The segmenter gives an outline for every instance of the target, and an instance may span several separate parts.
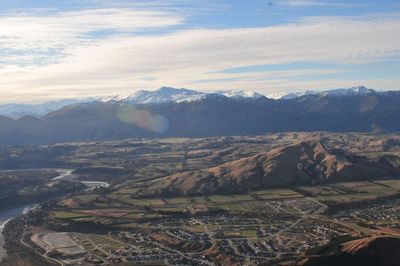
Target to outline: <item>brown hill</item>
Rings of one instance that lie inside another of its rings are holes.
[[[400,255],[399,251],[400,245],[400,238],[389,236],[384,236],[380,237],[373,237],[355,240],[341,244],[338,251],[333,252],[333,254],[325,255],[319,257],[317,256],[309,259],[301,265],[301,263],[296,265],[317,266],[321,265],[326,266],[337,265],[348,266],[378,266],[376,265],[395,266],[400,265]]]
[[[378,161],[372,161],[366,158],[344,153],[336,150],[328,150],[321,142],[300,142],[287,146],[274,149],[268,152],[226,163],[219,166],[199,171],[191,171],[174,174],[155,181],[146,189],[146,193],[153,194],[183,194],[187,195],[221,193],[240,193],[256,189],[286,185],[333,182],[335,181],[369,179],[392,175],[396,172],[393,164],[387,158],[382,158]]]

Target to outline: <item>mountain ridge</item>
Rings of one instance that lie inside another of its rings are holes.
[[[122,103],[139,104],[156,104],[161,103],[172,102],[176,103],[198,101],[203,99],[207,97],[218,96],[222,96],[235,99],[256,98],[265,96],[256,92],[240,90],[222,90],[214,92],[204,92],[182,88],[162,87],[157,90],[153,91],[144,90],[140,90],[128,96],[122,96],[118,95],[114,96],[108,96],[100,99],[97,101],[106,102]]]
[[[276,100],[261,96],[243,98],[227,97],[221,94],[210,93],[195,101],[182,101],[177,103],[172,101],[157,103],[135,104],[123,101],[93,101],[65,106],[36,119],[12,119],[4,117],[0,120],[0,145],[39,144],[74,141],[95,141],[131,138],[184,137],[200,137],[238,135],[260,135],[272,132],[305,131],[362,132],[400,132],[400,92],[375,93],[375,91],[370,91],[366,93],[334,96],[322,94],[307,95],[292,99],[282,99]]]
[[[366,179],[370,179],[400,172],[389,162],[383,163],[387,158],[382,158],[378,163],[363,157],[359,157],[349,153],[344,153],[334,150],[329,150],[320,141],[308,141],[293,144],[273,149],[271,151],[228,162],[221,165],[198,171],[192,171],[182,172],[156,180],[142,191],[149,194],[186,195],[220,194],[243,193],[254,190],[280,186],[307,184],[319,184],[343,181],[358,180],[360,176]]]
[[[148,104],[177,103],[200,101],[212,97],[225,97],[237,100],[252,100],[264,97],[279,100],[291,100],[308,96],[331,97],[340,96],[344,97],[349,96],[372,95],[376,94],[381,95],[390,95],[399,91],[377,91],[361,86],[344,89],[338,89],[323,91],[310,91],[298,92],[282,93],[273,97],[253,91],[245,90],[221,90],[213,92],[206,92],[193,90],[182,88],[162,87],[154,91],[144,90],[140,90],[128,96],[116,95],[97,98],[93,97],[84,99],[65,99],[34,104],[14,103],[4,104],[0,105],[0,115],[2,115],[17,119],[26,115],[40,117],[69,105],[83,103],[98,102],[139,105]]]

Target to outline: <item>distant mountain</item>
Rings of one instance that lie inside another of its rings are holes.
[[[213,92],[204,92],[186,89],[180,89],[168,87],[163,87],[154,91],[141,90],[131,95],[127,96],[117,95],[100,98],[74,99],[67,99],[56,101],[52,101],[36,104],[19,104],[13,103],[0,105],[0,115],[6,116],[12,118],[17,119],[24,116],[30,116],[41,117],[53,111],[60,109],[65,106],[80,103],[95,102],[112,103],[140,105],[147,104],[174,103],[191,102],[203,100],[209,98],[222,96],[233,99],[240,100],[252,100],[264,97],[264,95],[253,91],[243,90],[224,90]],[[327,96],[349,96],[373,94],[385,95],[391,92],[378,92],[361,86],[348,89],[339,89],[328,91],[309,91],[275,95],[272,98],[288,100],[310,95]]]
[[[234,90],[224,90],[222,91],[217,91],[216,93],[230,98],[239,99],[244,99],[246,98],[255,99],[263,97],[265,97],[264,95],[253,91]]]
[[[151,91],[141,90],[129,96],[125,97],[117,96],[103,98],[98,101],[105,102],[115,102],[137,104],[162,103],[169,102],[173,102],[177,103],[182,102],[187,102],[199,100],[203,98],[206,94],[206,93],[185,89],[179,89],[167,87],[163,87],[155,91]]]
[[[276,98],[283,99],[293,99],[308,95],[329,96],[349,96],[362,95],[375,94],[379,94],[383,95],[389,93],[386,91],[376,91],[372,89],[369,89],[363,86],[356,86],[358,87],[347,88],[343,88],[325,91],[314,91],[312,90],[301,92],[288,93]]]
[[[361,86],[357,86],[359,87],[354,87],[347,89],[337,89],[326,91],[324,91],[316,94],[322,95],[339,96],[359,95],[375,94],[376,93],[374,90],[366,88],[367,87]]]
[[[56,101],[50,101],[39,104],[6,104],[0,105],[0,115],[7,116],[13,118],[19,118],[25,116],[33,116],[40,117],[48,113],[59,109],[65,106],[73,104],[86,102],[93,101],[93,97],[88,99],[67,99]]]
[[[141,90],[131,95],[126,97],[117,95],[118,96],[105,97],[98,100],[101,102],[126,103],[135,104],[151,104],[166,103],[170,102],[174,103],[189,102],[198,101],[206,98],[210,96],[223,96],[236,99],[252,98],[256,98],[263,97],[263,95],[255,92],[239,90],[229,90],[219,91],[211,93],[201,92],[193,90],[185,89],[180,89],[168,87],[163,87],[155,91],[151,91]]]
[[[177,195],[218,194],[242,193],[253,190],[277,186],[307,184],[318,184],[330,182],[357,180],[361,178],[369,179],[394,175],[400,172],[396,165],[391,163],[389,158],[382,158],[378,161],[372,161],[363,157],[359,157],[339,151],[329,150],[320,142],[300,142],[286,147],[273,149],[269,152],[225,163],[219,166],[197,171],[182,172],[153,181],[143,192],[145,196],[157,194]]]
[[[319,93],[318,91],[314,91],[310,90],[312,91],[299,92],[295,92],[281,95],[281,96],[275,98],[282,99],[286,99],[286,100],[290,99],[294,99],[302,96],[309,95],[314,95]]]
[[[30,116],[13,119],[0,116],[0,145],[47,143],[71,141],[92,141],[128,138],[175,137],[198,137],[232,135],[253,135],[271,132],[301,131],[370,132],[400,132],[400,91],[378,92],[367,89],[349,89],[344,92],[340,90],[330,93],[324,92],[305,95],[290,99],[270,99],[255,93],[248,94],[238,91],[211,93],[202,93],[184,89],[163,88],[153,92],[142,92],[126,97],[116,97],[69,105],[38,118]]]

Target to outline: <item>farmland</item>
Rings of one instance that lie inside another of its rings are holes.
[[[73,233],[69,236],[87,251],[81,259],[90,262],[100,261],[110,263],[132,262],[143,263],[159,263],[167,261],[171,263],[186,262],[195,265],[207,265],[218,258],[213,254],[216,252],[239,264],[245,263],[249,257],[251,263],[269,262],[274,263],[286,260],[296,254],[301,254],[314,246],[327,244],[332,239],[348,236],[355,237],[370,234],[380,234],[379,230],[363,229],[364,224],[396,227],[400,219],[394,213],[377,219],[378,213],[384,213],[395,207],[392,202],[383,200],[382,203],[372,203],[376,211],[372,213],[362,208],[355,208],[333,214],[324,214],[330,207],[329,203],[335,205],[366,200],[375,202],[380,198],[393,196],[399,186],[400,180],[385,180],[378,183],[367,181],[348,182],[327,186],[311,186],[292,189],[266,189],[243,194],[198,196],[188,197],[130,198],[120,192],[104,196],[89,197],[89,195],[75,196],[66,200],[79,202],[73,208],[60,204],[55,205],[46,222],[50,228],[68,229],[68,225],[89,223],[107,226],[97,233]],[[107,208],[98,208],[100,202],[107,202]],[[358,218],[357,222],[348,222],[355,214]],[[93,208],[87,209],[89,199]]]
[[[399,235],[400,219],[398,208],[400,197],[400,181],[396,175],[380,176],[373,178],[358,177],[347,180],[314,179],[295,171],[296,181],[282,185],[267,185],[230,193],[226,190],[198,193],[193,176],[207,176],[203,169],[209,169],[210,173],[225,173],[230,167],[237,172],[238,168],[231,161],[239,162],[240,169],[250,169],[250,173],[254,173],[247,158],[260,158],[259,154],[273,156],[275,161],[268,161],[267,169],[280,163],[279,156],[284,156],[283,162],[297,161],[291,154],[281,153],[285,148],[312,147],[319,152],[314,156],[321,156],[322,146],[331,150],[340,149],[337,158],[343,153],[351,153],[358,164],[359,156],[368,156],[356,166],[363,171],[365,166],[374,166],[374,161],[385,155],[385,164],[391,163],[395,166],[400,147],[387,145],[389,139],[397,139],[398,135],[385,135],[317,133],[284,133],[261,136],[184,139],[133,140],[92,143],[73,143],[35,147],[25,153],[14,151],[23,148],[15,147],[9,150],[22,156],[14,158],[14,164],[24,162],[31,151],[29,158],[40,155],[42,165],[47,152],[52,155],[47,158],[48,165],[59,165],[72,170],[70,183],[75,184],[83,180],[108,182],[111,186],[77,190],[48,201],[34,211],[14,229],[20,236],[9,238],[7,242],[23,245],[15,256],[27,256],[23,251],[27,246],[39,257],[48,261],[68,265],[82,264],[87,265],[135,265],[140,264],[165,265],[246,265],[290,263],[293,258],[307,258],[308,251],[328,244],[332,242],[386,234]],[[319,141],[319,146],[290,146],[300,140]],[[163,190],[171,182],[177,182],[183,189],[176,192]],[[70,243],[71,249],[53,245],[58,239]],[[230,188],[229,177],[218,180],[220,186]],[[289,180],[283,171],[276,179]],[[62,150],[59,156],[53,156],[52,149]],[[340,167],[351,162],[336,160]],[[179,179],[181,173],[187,174],[188,179]],[[20,192],[28,192],[30,188],[20,188]],[[330,159],[333,155],[327,153],[326,158]],[[239,183],[249,180],[238,179]]]

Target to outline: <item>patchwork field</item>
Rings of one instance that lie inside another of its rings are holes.
[[[305,187],[300,187],[299,190],[304,192],[304,194],[309,195],[316,198],[321,201],[331,204],[335,203],[357,202],[369,200],[374,200],[387,197],[394,196],[400,194],[399,187],[399,180],[387,180],[383,181],[374,181],[372,182],[368,181],[354,182],[338,183],[330,185],[319,186]]]
[[[305,258],[308,250],[325,245],[331,242],[384,234],[393,234],[400,229],[400,180],[395,174],[400,162],[395,156],[400,153],[400,137],[396,135],[313,133],[296,132],[256,136],[222,137],[190,139],[167,139],[114,141],[91,143],[69,143],[27,148],[15,147],[4,151],[0,163],[35,166],[35,162],[71,169],[74,180],[100,181],[110,183],[109,187],[96,188],[92,190],[78,189],[50,199],[44,207],[33,212],[20,228],[20,237],[14,241],[30,245],[43,259],[65,265],[255,265],[263,264],[274,265],[292,258]],[[340,172],[347,164],[360,169],[367,176],[355,176]],[[23,192],[35,192],[34,183],[27,179],[27,186],[19,190]],[[383,176],[381,168],[376,164],[381,159],[392,176]],[[57,237],[69,245],[57,251]],[[7,174],[2,176],[2,182],[12,182]],[[62,234],[56,237],[43,238],[47,234]],[[32,236],[36,236],[35,241],[21,241]],[[48,188],[54,185],[52,181],[44,184]],[[84,252],[76,256],[73,249]]]

